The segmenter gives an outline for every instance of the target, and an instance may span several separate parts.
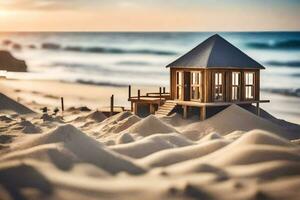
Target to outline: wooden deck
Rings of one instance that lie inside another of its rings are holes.
[[[199,107],[207,107],[224,106],[228,106],[234,104],[242,105],[243,104],[263,103],[269,103],[270,101],[270,100],[248,101],[229,102],[212,102],[206,103],[202,102],[190,101],[186,101],[172,100],[178,105],[186,106]]]

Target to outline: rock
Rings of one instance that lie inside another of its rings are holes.
[[[20,60],[15,58],[10,52],[2,50],[0,50],[0,70],[3,70],[17,72],[26,72],[27,70],[27,66],[24,60]]]
[[[5,40],[3,40],[2,44],[6,46],[10,45],[11,43],[12,45],[12,41],[7,39]]]
[[[20,44],[14,43],[12,46],[13,49],[17,50],[21,50],[22,48],[22,46]]]
[[[30,44],[29,46],[28,44],[28,48],[32,49],[36,49],[36,46],[34,44]]]

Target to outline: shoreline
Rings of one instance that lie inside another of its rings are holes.
[[[34,105],[33,103],[38,104],[41,106],[60,107],[60,97],[64,97],[66,107],[71,107],[86,106],[92,109],[107,107],[110,105],[110,96],[114,93],[115,99],[115,105],[125,107],[126,109],[130,108],[130,102],[127,101],[128,97],[128,88],[124,86],[108,85],[99,85],[50,80],[34,80],[4,79],[0,79],[0,92],[19,100],[30,107]],[[261,91],[261,98],[266,99],[270,99],[271,103],[262,104],[261,107],[269,112],[276,117],[293,123],[300,124],[300,110],[295,109],[300,103],[300,98],[273,93],[266,91]],[[158,91],[158,87],[143,85],[132,85],[132,91],[134,96],[138,89],[141,89],[142,93]],[[35,106],[33,109],[37,109]]]

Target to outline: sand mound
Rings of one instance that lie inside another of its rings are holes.
[[[36,146],[41,145],[53,143],[62,143],[64,147],[75,155],[77,159],[83,162],[87,162],[95,165],[103,169],[108,172],[113,174],[122,171],[135,174],[144,172],[143,169],[135,165],[128,159],[109,150],[103,145],[97,141],[93,139],[71,125],[65,125],[59,127],[55,130],[49,133],[37,136],[37,137],[25,143],[20,145],[17,149],[25,149]]]
[[[236,105],[232,105],[227,108],[219,113],[208,119],[202,122],[198,122],[187,126],[183,131],[183,133],[190,137],[194,138],[198,138],[202,136],[215,131],[222,135],[225,135],[231,132],[236,131],[249,131],[255,129],[260,129],[272,132],[277,134],[283,137],[287,136],[286,132],[279,126],[244,109]]]
[[[135,124],[128,129],[128,132],[133,133],[137,133],[142,136],[148,136],[157,133],[168,133],[177,132],[174,128],[166,124],[157,118],[153,115],[149,115],[149,116],[143,119],[139,122]]]
[[[0,117],[0,121],[4,122],[9,123],[13,121],[14,120],[10,118],[5,115],[1,115]]]
[[[243,134],[238,140],[236,140],[234,145],[240,145],[255,144],[270,145],[275,146],[279,146],[294,147],[294,146],[290,141],[271,133],[266,131],[260,130],[253,130]]]
[[[199,142],[203,143],[209,141],[217,139],[221,139],[222,137],[219,133],[213,132],[211,133],[206,135],[199,140]]]
[[[75,162],[80,162],[72,152],[65,148],[64,148],[62,144],[43,144],[45,145],[40,145],[30,148],[19,151],[16,151],[5,155],[0,158],[2,162],[10,160],[15,160],[32,159],[46,162],[50,163],[54,165],[58,168],[64,170],[68,170],[73,166]]]
[[[97,122],[101,122],[107,118],[102,112],[98,111],[93,111],[95,112],[90,113],[85,116],[82,116],[75,119],[74,121],[79,122],[85,122],[87,120],[91,120]]]
[[[173,148],[191,145],[195,143],[190,141],[183,136],[179,134],[175,133],[170,133],[172,134],[157,134],[149,136],[137,141],[131,143],[116,145],[109,148],[112,149],[112,150],[121,154],[129,156],[135,158],[140,158],[158,151],[165,149]]]
[[[192,118],[187,119],[183,119],[182,115],[181,115],[177,113],[173,113],[173,114],[169,116],[165,116],[158,118],[165,123],[175,127],[186,125],[196,121],[197,120],[190,119]],[[198,119],[197,121],[199,121]]]
[[[122,112],[112,116],[112,117],[107,118],[107,119],[103,122],[107,124],[112,123],[116,123],[125,119],[133,115],[132,113],[128,111],[123,111],[125,112]]]
[[[33,111],[21,104],[17,102],[5,95],[1,93],[0,94],[0,110],[3,111],[12,111],[19,114],[31,114],[35,112]]]
[[[250,164],[278,160],[293,161],[300,162],[300,148],[294,145],[288,141],[273,134],[257,130],[246,133],[238,139],[225,147],[219,150],[207,155],[197,159],[180,163],[170,166],[171,170],[177,173],[189,173],[197,171],[198,166],[204,163],[210,164],[216,166],[223,167],[235,165],[245,165]]]
[[[19,124],[22,128],[23,126],[22,132],[25,133],[41,133],[42,130],[38,127],[33,124],[29,121],[25,120],[22,120]]]
[[[230,142],[228,142],[224,140],[215,140],[206,142],[206,143],[195,145],[188,146],[174,149],[169,149],[157,152],[141,159],[137,162],[145,166],[150,167],[156,167],[167,166],[176,163],[192,159],[201,157],[211,153],[227,145]]]
[[[119,133],[127,129],[133,125],[134,124],[141,120],[140,118],[135,115],[132,115],[127,117],[122,120],[118,120],[122,118],[120,118],[117,120],[110,121],[109,123],[105,124],[101,130],[101,132],[110,133]],[[104,121],[103,123],[105,123]]]
[[[125,144],[127,143],[134,142],[134,138],[128,133],[124,133],[122,134],[117,138],[116,143],[119,144]]]
[[[295,175],[300,175],[300,164],[299,162],[291,161],[281,161],[276,160],[276,161],[265,162],[261,163],[256,163],[248,165],[232,166],[227,168],[226,171],[235,177],[241,177],[246,178],[253,177],[258,178],[262,180],[267,180],[274,179],[279,177],[283,177]]]

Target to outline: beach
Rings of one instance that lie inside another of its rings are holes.
[[[299,59],[299,45],[293,41],[300,38],[299,32],[246,33],[222,33],[259,62],[253,60],[216,34],[206,43],[185,59],[172,67],[183,67],[185,74],[164,67],[193,45],[211,33],[115,33],[18,33],[0,34],[1,45],[0,58],[1,63],[0,80],[0,200],[39,199],[83,199],[87,200],[102,199],[222,199],[227,200],[298,199],[300,195],[300,137]],[[199,71],[189,71],[190,61]],[[218,71],[217,65],[225,68],[225,73]],[[174,91],[180,96],[174,99]]]
[[[299,125],[280,120],[264,111],[259,116],[236,105],[232,105],[209,119],[200,122],[198,118],[183,119],[178,113],[163,117],[152,115],[145,118],[141,118],[128,111],[121,112],[111,117],[105,115],[100,111],[108,109],[110,97],[114,93],[117,105],[129,108],[127,87],[101,86],[56,81],[8,80],[0,79],[1,100],[0,105],[1,114],[0,121],[0,195],[2,199],[136,199],[297,199],[300,194],[298,189],[300,185],[300,129]],[[278,96],[265,93],[266,97],[272,97],[273,111],[271,106],[265,109],[269,112],[277,112],[281,119],[290,118],[294,123],[298,122],[297,114],[292,118],[288,111],[293,111],[298,102],[294,97]],[[133,90],[156,91],[157,87],[134,86]],[[60,97],[64,97],[66,111],[62,113],[60,108]],[[278,110],[278,103],[283,101],[291,102]],[[49,112],[43,114],[40,109],[46,106]],[[57,107],[60,111],[54,116],[53,111]],[[284,108],[288,112],[281,112]]]

